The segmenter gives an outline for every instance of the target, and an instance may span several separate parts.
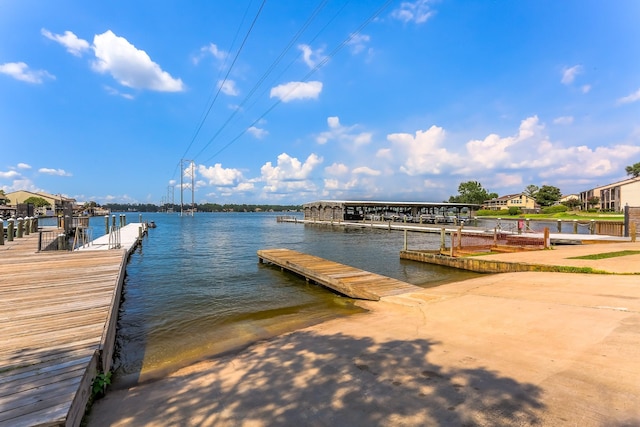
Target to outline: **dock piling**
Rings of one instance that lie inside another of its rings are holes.
[[[0,220],[0,230],[1,228],[0,237],[0,246],[3,245],[4,245],[4,221],[1,217]]]
[[[24,227],[24,221],[22,217],[19,217],[17,220],[17,231],[16,236],[17,238],[21,238],[23,237]]]
[[[14,239],[14,234],[15,220],[14,218],[10,218],[8,221],[7,234],[7,241],[13,241]]]

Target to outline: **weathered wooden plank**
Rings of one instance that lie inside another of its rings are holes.
[[[411,284],[376,274],[310,255],[286,249],[258,250],[258,256],[261,261],[265,261],[303,276],[307,279],[323,285],[345,295],[355,298],[377,300],[384,296],[417,291],[422,289]]]
[[[91,382],[95,375],[101,350],[109,350],[105,357],[112,358],[111,349],[106,349],[104,338],[106,329],[114,331],[127,256],[127,250],[72,252],[36,252],[37,236],[31,235],[0,248],[0,425],[20,426],[47,425],[79,425],[90,391]]]

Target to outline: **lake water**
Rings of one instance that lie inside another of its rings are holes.
[[[307,283],[302,278],[258,262],[256,250],[281,247],[300,251],[422,286],[427,287],[478,276],[474,273],[399,259],[399,253],[403,245],[403,233],[396,231],[360,229],[276,222],[276,213],[197,213],[194,217],[175,214],[142,214],[143,221],[155,221],[157,228],[151,230],[128,262],[119,319],[114,366],[114,387],[120,387],[161,376],[171,371],[203,359],[245,347],[253,342],[330,319],[361,312],[352,299],[334,294],[325,288]],[[436,249],[439,245],[439,234],[411,235],[412,242],[419,238],[420,247]],[[104,218],[92,218],[94,238],[104,233]],[[127,222],[139,222],[139,214],[127,214]]]

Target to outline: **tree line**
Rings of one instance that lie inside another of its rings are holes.
[[[282,205],[260,204],[226,204],[205,203],[201,204],[195,204],[195,209],[199,212],[246,212],[269,211],[281,212],[292,211],[297,211],[302,209],[302,205]],[[160,206],[153,204],[133,204],[111,203],[105,204],[101,206],[94,202],[89,202],[84,205],[87,207],[102,207],[117,212],[165,212],[170,209],[176,212],[180,212],[180,205],[175,205],[168,204]],[[190,209],[192,205],[185,205],[183,209]]]
[[[486,190],[479,181],[467,181],[459,184],[458,189],[458,194],[450,196],[449,203],[465,203],[482,205],[487,201],[498,197],[497,193]],[[534,199],[539,206],[544,207],[548,207],[557,203],[562,197],[561,190],[557,187],[549,185],[539,186],[531,184],[525,187],[523,193]],[[640,161],[634,164],[625,168],[627,175],[636,178],[640,176]],[[570,199],[562,203],[568,208],[573,209],[581,204],[578,199]],[[587,204],[592,207],[599,205],[600,201],[599,197],[593,196],[587,200]]]

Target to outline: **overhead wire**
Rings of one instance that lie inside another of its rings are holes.
[[[211,94],[207,103],[209,105],[205,113],[202,114],[198,125],[190,142],[181,158],[181,159],[185,157],[192,146],[210,113],[231,72],[245,45],[247,40],[253,29],[257,20],[263,9],[267,0],[263,0],[251,24],[248,29],[238,50],[236,53],[232,62],[228,68],[223,80],[218,84],[218,88],[212,101]],[[243,23],[248,13],[251,3],[251,1],[245,10],[245,13],[237,30],[231,45],[230,51],[232,50]],[[173,175],[175,178],[175,169]]]
[[[384,4],[371,15],[353,32],[326,56],[299,81],[302,82],[306,82],[317,71],[321,68],[360,33],[368,24],[382,13],[394,0],[387,0]],[[246,128],[222,147],[206,160],[202,163],[206,163],[210,161],[238,140],[252,127],[259,123],[267,115],[280,104],[282,103],[282,99],[297,89],[294,87],[283,97],[280,98]]]
[[[248,101],[253,96],[257,90],[290,50],[294,44],[301,36],[328,2],[328,0],[323,0],[316,8],[303,25],[289,41],[286,46],[282,49],[280,53],[250,90],[243,100],[222,125],[218,129],[214,135],[209,140],[202,149],[193,158],[198,158],[220,134]]]

